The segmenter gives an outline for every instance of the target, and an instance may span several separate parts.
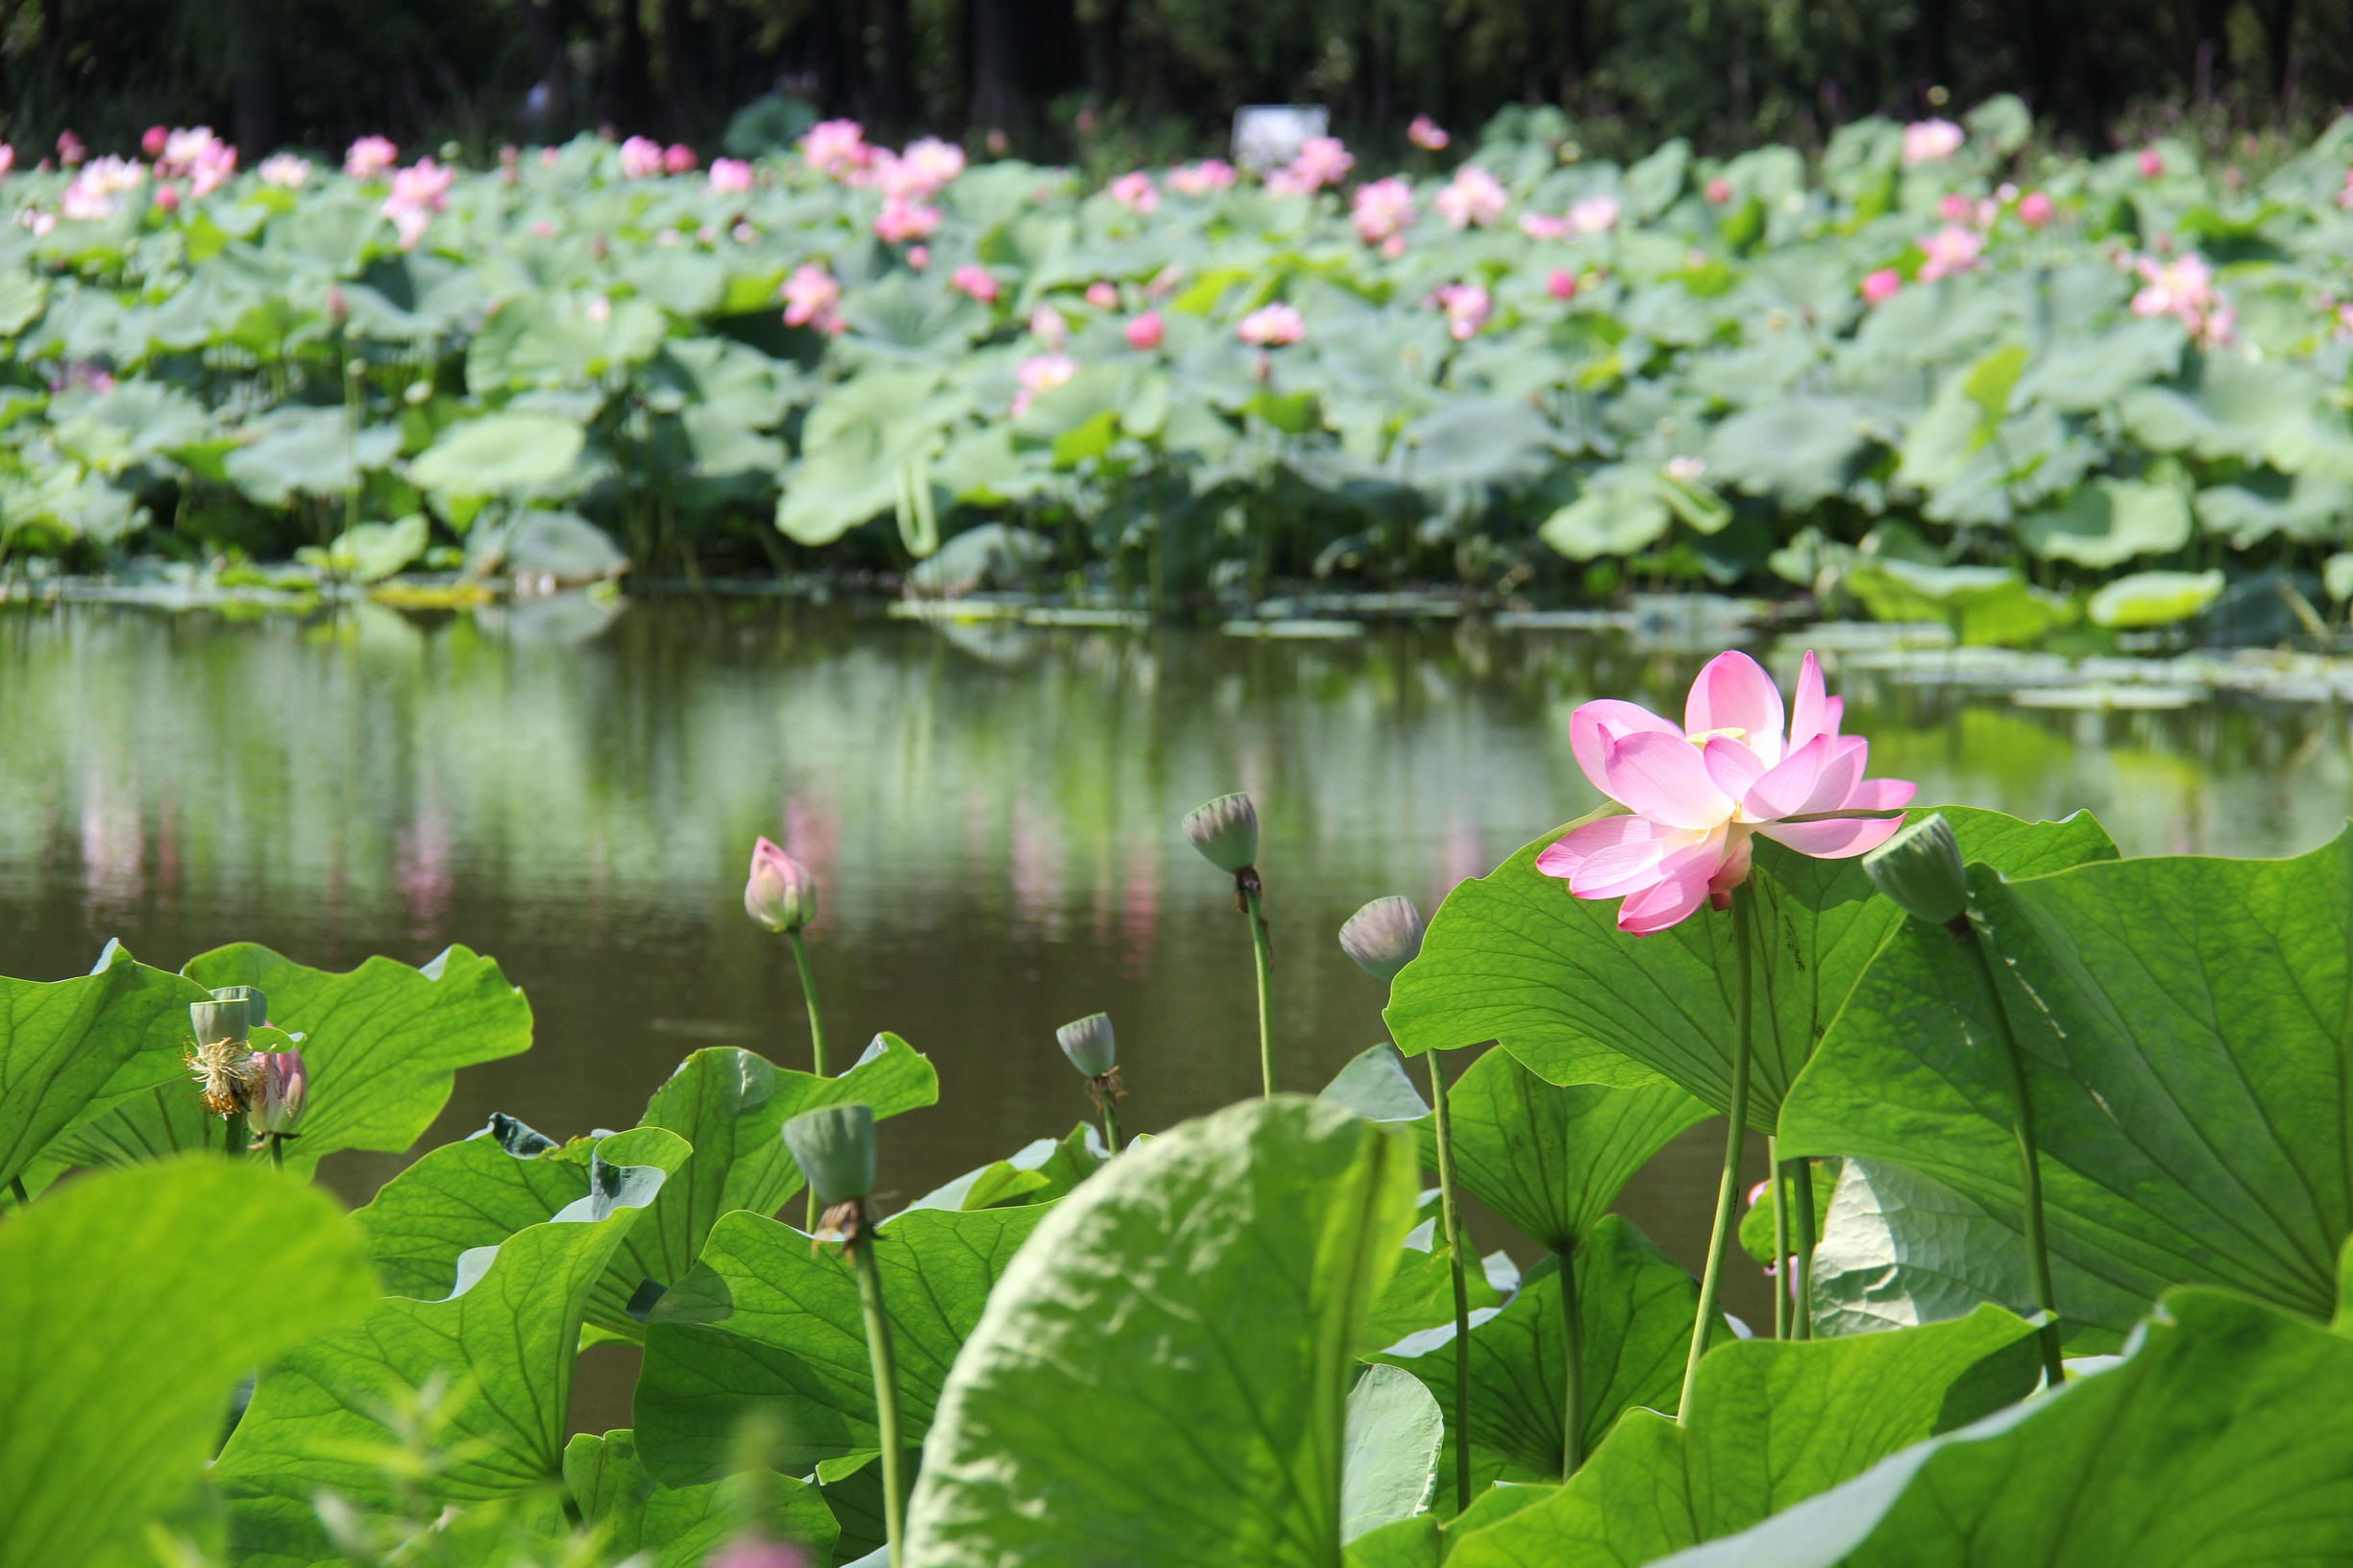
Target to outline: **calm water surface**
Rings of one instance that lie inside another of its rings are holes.
[[[1424,904],[1595,802],[1565,743],[1569,711],[1593,695],[1629,696],[1673,711],[1708,649],[1645,645],[1626,635],[1401,627],[1344,642],[1248,641],[1208,633],[944,627],[774,601],[645,602],[616,609],[563,599],[462,617],[409,618],[376,605],[321,622],[97,607],[0,610],[0,959],[9,974],[53,979],[84,971],[110,936],[160,966],[232,940],[257,940],[311,964],[341,968],[378,951],[418,964],[454,941],[495,955],[533,1003],[538,1042],[529,1055],[466,1071],[430,1142],[460,1136],[502,1109],[555,1136],[633,1123],[646,1097],[687,1050],[734,1043],[806,1065],[799,994],[782,945],[746,921],[738,898],[750,840],[766,831],[817,869],[825,897],[811,942],[835,1034],[850,1045],[890,1028],[931,1055],[943,1104],[889,1124],[884,1185],[903,1200],[1083,1115],[1084,1090],[1052,1043],[1055,1024],[1101,1009],[1117,1019],[1131,1129],[1154,1129],[1257,1090],[1247,938],[1226,883],[1178,837],[1182,812],[1216,793],[1246,788],[1261,806],[1285,1081],[1311,1090],[1380,1035],[1381,990],[1339,955],[1332,933],[1362,900],[1402,891]],[[2353,804],[2347,724],[2340,710],[2235,704],[2126,715],[2023,712],[2001,698],[1849,673],[1850,729],[1874,739],[1874,772],[1920,779],[1923,796],[2045,817],[2094,809],[2129,852],[2294,853],[2331,837]],[[1632,1217],[1689,1262],[1702,1249],[1719,1131],[1707,1127],[1670,1151],[1627,1200]],[[341,1155],[328,1174],[356,1200],[400,1164],[392,1157]]]

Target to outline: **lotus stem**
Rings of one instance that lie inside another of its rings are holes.
[[[888,1560],[892,1568],[899,1565],[904,1532],[907,1493],[902,1473],[904,1458],[900,1435],[895,1363],[889,1322],[884,1307],[880,1276],[872,1256],[873,1238],[871,1223],[861,1211],[848,1247],[858,1278],[874,1388],[883,1477]]]
[[[827,1076],[823,1020],[813,971],[806,955],[805,944],[799,929],[794,928],[786,934],[803,993],[810,1030],[813,1072],[819,1079]],[[819,1199],[813,1185],[807,1190],[804,1229],[813,1235],[818,1228]]]
[[[1110,1154],[1116,1156],[1122,1145],[1121,1131],[1111,1097],[1107,1094],[1101,1098],[1099,1107],[1102,1131]]]
[[[1237,880],[1250,926],[1257,989],[1257,1014],[1263,1094],[1271,1097],[1277,1090],[1270,1005],[1271,961],[1269,935],[1262,912],[1261,884],[1255,873]]]
[[[11,1177],[10,1188],[15,1206],[20,1210],[28,1206],[30,1201],[29,1193],[20,1175]]]
[[[1769,1272],[1774,1282],[1774,1339],[1779,1340],[1791,1338],[1790,1288],[1793,1280],[1783,1272],[1791,1266],[1789,1204],[1790,1173],[1778,1156],[1777,1136],[1768,1136],[1767,1156],[1770,1178],[1768,1193],[1772,1206],[1774,1264]]]
[[[1712,1331],[1726,1256],[1732,1234],[1746,1130],[1752,1079],[1752,973],[1750,899],[1734,894],[1731,912],[1737,987],[1735,1041],[1726,1146],[1713,1225],[1701,1283],[1700,1296],[1678,1409],[1678,1423],[1688,1424],[1697,1375]]]
[[[1791,1307],[1796,1339],[1808,1340],[1815,1338],[1812,1319],[1814,1253],[1819,1243],[1810,1160],[1801,1158],[1790,1163],[1797,1230],[1795,1296]]]
[[[1437,1051],[1427,1053],[1434,1118],[1434,1134],[1440,1196],[1440,1219],[1449,1252],[1454,1305],[1456,1381],[1453,1410],[1449,1416],[1455,1432],[1456,1512],[1469,1507],[1471,1484],[1469,1420],[1471,1394],[1468,1291],[1464,1241],[1458,1198],[1448,1090]]]
[[[273,1171],[282,1171],[284,1160],[282,1135],[274,1133],[265,1134],[267,1153]]]
[[[245,1151],[235,1116],[223,1117],[225,1139],[224,1146],[227,1156],[233,1160],[241,1158]]]
[[[1580,1303],[1575,1273],[1575,1255],[1573,1247],[1556,1252],[1561,1291],[1562,1327],[1564,1332],[1563,1429],[1563,1482],[1569,1480],[1581,1465],[1583,1458],[1582,1428],[1584,1408]]]
[[[1966,913],[1948,923],[1970,958],[1971,966],[1995,1024],[2009,1094],[2022,1181],[2022,1211],[2030,1284],[2037,1306],[2047,1317],[2039,1334],[2047,1385],[2056,1389],[2065,1379],[2057,1306],[2045,1224],[2044,1205],[2032,1105],[2022,1053],[1980,934]]]

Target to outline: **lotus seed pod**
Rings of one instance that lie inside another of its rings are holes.
[[[290,1134],[301,1117],[306,1095],[307,1075],[302,1053],[294,1051],[254,1053],[250,1064],[256,1081],[248,1110],[249,1126],[257,1134]]]
[[[751,919],[774,933],[795,933],[814,921],[818,911],[817,880],[807,868],[791,858],[783,849],[763,836],[756,840],[744,897],[745,907]]]
[[[1085,1077],[1094,1079],[1112,1071],[1117,1066],[1113,1023],[1107,1013],[1098,1013],[1061,1026],[1057,1032],[1058,1041],[1073,1066]]]
[[[1253,802],[1247,794],[1236,793],[1213,799],[1189,813],[1183,823],[1184,834],[1199,852],[1221,870],[1235,874],[1256,864],[1259,846],[1259,822]]]
[[[257,988],[240,985],[213,989],[211,995],[217,1001],[232,1001],[241,999],[248,1004],[247,1021],[249,1028],[265,1026],[268,1022],[266,992]]]
[[[250,1030],[250,1001],[244,997],[215,999],[190,1005],[189,1013],[192,1031],[200,1043],[208,1044],[226,1041],[242,1044],[248,1038]]]
[[[1385,982],[1390,981],[1419,954],[1426,929],[1418,909],[1409,897],[1391,895],[1369,901],[1346,921],[1337,936],[1342,948],[1360,968]]]
[[[824,1107],[797,1116],[784,1125],[781,1136],[821,1203],[827,1206],[866,1199],[871,1193],[877,1166],[873,1111],[864,1103]]]
[[[1963,858],[1951,827],[1940,814],[1932,814],[1907,824],[1886,843],[1862,858],[1862,868],[1875,886],[1912,917],[1935,924],[1947,924],[1964,913],[1969,890]]]

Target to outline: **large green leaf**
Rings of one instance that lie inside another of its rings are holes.
[[[1443,1417],[1431,1391],[1409,1373],[1389,1365],[1374,1365],[1363,1370],[1348,1398],[1341,1502],[1341,1539],[1349,1542],[1367,1531],[1421,1512],[1430,1500],[1442,1443]]]
[[[437,496],[455,500],[549,491],[574,470],[585,448],[585,433],[578,423],[555,413],[505,410],[453,425],[410,464],[409,475],[418,486]]]
[[[2134,1355],[2120,1365],[1894,1455],[1859,1476],[1741,1533],[1669,1558],[1679,1568],[2009,1568],[2023,1564],[2131,1564],[2133,1568],[2319,1568],[2353,1558],[2353,1409],[2341,1395],[2353,1374],[2353,1340],[2220,1293],[2183,1291],[2169,1296]]]
[[[2005,1008],[2026,1056],[2054,1251],[2112,1287],[2095,1298],[2059,1300],[2063,1317],[2120,1330],[2115,1302],[2150,1299],[2169,1284],[2223,1285],[2316,1319],[2335,1310],[2338,1253],[2353,1228],[2353,1152],[2344,1132],[2353,1093],[2353,830],[2308,855],[2275,862],[2164,857],[2094,864],[2008,885],[1980,868],[1972,881],[2001,972]],[[1869,969],[1787,1107],[1784,1153],[1843,1153],[1907,1166],[1971,1200],[1989,1216],[2016,1215],[2018,1171],[1995,1028],[1963,956],[1944,932],[1910,924]]]
[[[183,971],[208,989],[249,984],[266,992],[271,1024],[298,1036],[309,1077],[308,1096],[298,1137],[285,1147],[288,1164],[309,1169],[323,1154],[342,1149],[404,1151],[424,1133],[448,1100],[455,1069],[526,1051],[531,1043],[531,1013],[521,992],[508,983],[495,962],[455,944],[420,969],[379,956],[341,973],[309,968],[257,944],[238,943],[197,956]]]
[[[637,1454],[634,1432],[624,1430],[601,1434],[578,1433],[570,1438],[562,1457],[565,1484],[585,1522],[600,1529],[602,1549],[614,1557],[627,1557],[646,1568],[705,1568],[730,1541],[753,1530],[768,1539],[794,1542],[828,1553],[840,1529],[816,1486],[770,1472],[748,1472],[696,1486],[664,1486],[645,1469]]]
[[[1678,1399],[1697,1305],[1697,1286],[1690,1275],[1620,1216],[1604,1218],[1574,1256],[1581,1383],[1581,1443],[1589,1455],[1624,1411],[1643,1407],[1672,1412]],[[1500,1311],[1475,1313],[1471,1335],[1471,1434],[1474,1496],[1498,1481],[1520,1483],[1559,1479],[1563,1463],[1567,1334],[1557,1268],[1550,1260],[1539,1265]],[[1452,1412],[1458,1379],[1451,1323],[1378,1354],[1373,1360],[1412,1371]],[[1448,1457],[1439,1466],[1441,1497],[1452,1501],[1456,1433],[1447,1433]]]
[[[208,998],[203,986],[137,963],[120,949],[110,948],[100,969],[87,976],[53,983],[0,978],[0,1183],[21,1177],[59,1135],[135,1097],[174,1094],[186,1077],[182,1056],[192,1041],[187,1007]]]
[[[1668,1140],[1709,1115],[1708,1107],[1672,1085],[1561,1087],[1538,1078],[1507,1051],[1487,1051],[1453,1087],[1448,1099],[1458,1184],[1526,1236],[1553,1251],[1569,1251],[1592,1232],[1625,1185]],[[1434,1164],[1434,1125],[1425,1120],[1426,1163]]]
[[[90,1177],[0,1225],[0,1562],[77,1568],[134,1537],[150,1516],[182,1499],[198,1479],[240,1378],[285,1348],[367,1311],[374,1290],[356,1231],[327,1198],[258,1166],[194,1161]]]
[[[748,1425],[769,1442],[772,1463],[798,1475],[824,1461],[878,1449],[879,1436],[858,1286],[848,1261],[836,1250],[817,1250],[803,1232],[755,1215],[738,1213],[720,1219],[694,1268],[663,1298],[649,1319],[635,1414],[648,1467],[674,1485],[705,1481],[723,1473]],[[928,1429],[949,1370],[999,1276],[1049,1209],[1030,1206],[967,1212],[919,1209],[881,1226],[875,1254],[892,1326],[903,1433],[911,1444]]]
[[[927,1446],[911,1515],[905,1568],[992,1561],[1037,1567],[1246,1562],[1264,1568],[1328,1568],[1340,1558],[1345,1405],[1367,1318],[1413,1216],[1415,1169],[1405,1139],[1336,1107],[1281,1095],[1234,1107],[1133,1147],[1053,1210],[1007,1272],[947,1383]]]
[[[1614,903],[1577,899],[1562,882],[1535,870],[1536,855],[1561,836],[1557,830],[1524,847],[1488,877],[1467,880],[1450,894],[1433,921],[1420,956],[1396,978],[1386,1017],[1398,1044],[1409,1053],[1498,1041],[1540,1076],[1558,1084],[1641,1085],[1666,1078],[1718,1110],[1728,1105],[1736,1017],[1729,914],[1705,909],[1659,936],[1634,938],[1616,931]],[[1756,844],[1753,873],[1739,894],[1752,900],[1756,929],[1752,1126],[1772,1132],[1785,1091],[1865,966],[1903,917],[1875,894],[1856,862],[1815,860],[1767,841]],[[1970,808],[1945,808],[1968,855],[2022,876],[2115,853],[2105,832],[2087,816],[2039,824]]]
[[[243,1512],[281,1537],[288,1521],[283,1504],[331,1490],[361,1509],[391,1507],[401,1487],[415,1484],[429,1498],[458,1504],[527,1491],[559,1478],[575,1360],[588,1294],[630,1226],[689,1152],[681,1139],[659,1129],[635,1129],[601,1142],[588,1195],[491,1248],[466,1255],[452,1293],[436,1301],[386,1296],[358,1324],[306,1341],[261,1378],[246,1413],[212,1472],[233,1502],[257,1505]],[[395,1424],[424,1389],[454,1378],[448,1462],[429,1476],[408,1481],[376,1461],[380,1452],[400,1447]]]
[[[1718,1346],[1702,1364],[1687,1424],[1646,1410],[1630,1412],[1568,1485],[1508,1519],[1458,1539],[1448,1561],[1461,1568],[1630,1568],[1745,1529],[1781,1509],[1849,1480],[1893,1453],[2022,1397],[2040,1377],[2029,1323],[1988,1306],[1961,1321],[1850,1339],[1800,1342],[1751,1340]]]

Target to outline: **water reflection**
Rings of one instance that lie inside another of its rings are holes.
[[[538,1048],[464,1076],[440,1132],[451,1137],[502,1108],[555,1135],[626,1122],[683,1050],[723,1041],[803,1061],[797,992],[780,945],[743,919],[736,900],[750,840],[766,830],[820,873],[825,904],[811,944],[843,1038],[896,1029],[939,1063],[944,1106],[894,1126],[887,1177],[904,1197],[1081,1116],[1085,1095],[1051,1041],[1054,1024],[1101,1009],[1119,1019],[1132,1127],[1149,1129],[1256,1090],[1245,933],[1223,882],[1176,834],[1186,808],[1238,787],[1261,804],[1287,1081],[1308,1089],[1379,1034],[1378,991],[1340,957],[1331,936],[1359,902],[1401,891],[1433,907],[1448,887],[1592,803],[1565,742],[1570,709],[1599,693],[1675,706],[1703,654],[1608,635],[1421,625],[1338,642],[921,624],[755,601],[641,604],[622,611],[572,599],[472,617],[409,618],[377,606],[320,623],[89,607],[0,612],[0,934],[10,972],[53,977],[82,970],[110,935],[157,964],[248,937],[335,968],[380,950],[418,963],[454,940],[497,955],[536,1007]],[[2345,721],[2338,709],[2229,703],[2125,714],[2029,711],[1893,672],[1845,677],[1852,729],[1874,737],[1874,772],[1921,779],[1924,795],[2043,816],[2094,808],[2130,851],[2295,852],[2331,836],[2353,796]],[[1695,1255],[1713,1153],[1699,1141],[1636,1195],[1636,1219]],[[345,1156],[338,1185],[362,1194],[394,1162]]]

